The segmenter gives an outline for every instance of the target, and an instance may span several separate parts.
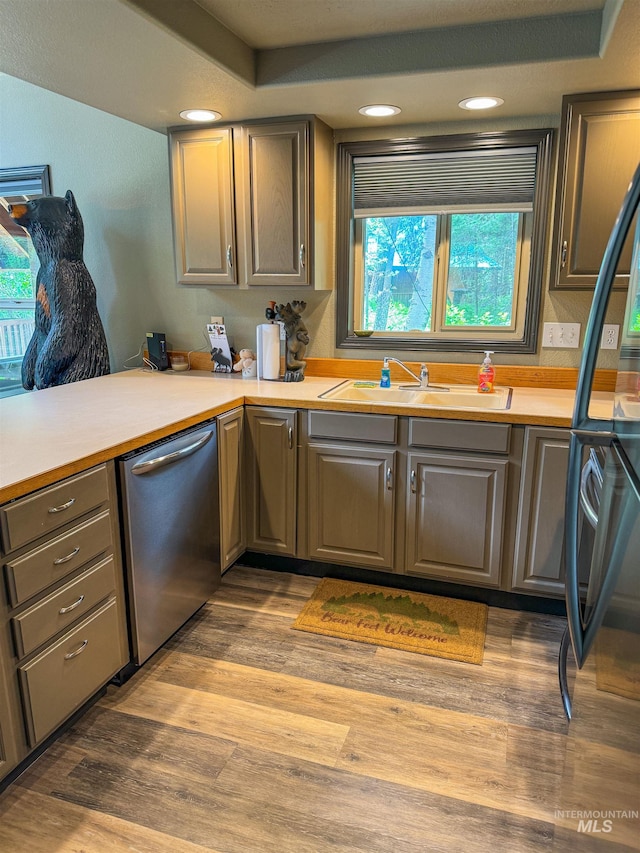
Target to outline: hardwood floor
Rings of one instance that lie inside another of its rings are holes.
[[[219,592],[125,687],[113,687],[0,797],[0,853],[304,853],[463,853],[530,853],[552,849],[559,777],[564,762],[566,725],[558,695],[556,657],[564,619],[491,608],[483,667],[290,630],[290,624],[319,579],[236,567],[225,575]],[[581,851],[622,849],[585,836]]]

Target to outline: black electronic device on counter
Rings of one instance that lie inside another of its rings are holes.
[[[151,332],[146,334],[147,340],[147,345],[149,361],[159,370],[167,370],[169,365],[165,333]]]

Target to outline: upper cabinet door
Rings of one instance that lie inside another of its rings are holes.
[[[242,209],[239,226],[244,242],[244,279],[248,285],[305,285],[311,283],[312,261],[309,228],[309,128],[308,121],[289,123],[245,125],[240,130],[240,150],[239,187],[242,199]]]
[[[608,240],[628,186],[640,159],[640,90],[568,96],[563,99],[563,105],[554,229],[554,246],[552,262],[551,289],[589,289],[594,287]],[[619,287],[627,287],[631,256],[631,243],[629,239],[623,253],[616,282]]]
[[[182,284],[217,285],[234,285],[238,283],[236,253],[233,175],[232,128],[216,128],[172,132],[170,140],[174,239],[177,280]]]

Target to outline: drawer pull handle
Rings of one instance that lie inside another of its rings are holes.
[[[412,493],[416,493],[417,489],[416,488],[417,480],[416,476],[416,472],[415,470],[411,470],[410,479],[410,485],[411,491]]]
[[[75,602],[68,606],[59,609],[59,614],[63,615],[73,610],[82,603],[85,597],[84,595],[80,595],[80,596]]]
[[[55,507],[48,507],[48,513],[51,514],[61,512],[71,507],[75,502],[76,498],[72,498],[65,503],[59,506]]]
[[[304,269],[306,261],[306,254],[305,245],[301,243],[299,250],[299,260],[301,268]]]
[[[288,430],[288,446],[291,451],[293,448],[293,427],[289,427]]]
[[[226,254],[227,264],[230,271],[233,267],[233,261],[232,246],[228,245]]]
[[[69,660],[75,657],[84,651],[88,644],[88,639],[85,639],[77,649],[72,652],[65,654],[64,657],[65,660]]]
[[[387,490],[392,490],[393,480],[393,473],[391,467],[388,467],[386,473],[386,486]]]
[[[53,565],[59,565],[65,563],[70,560],[74,557],[79,553],[80,549],[79,547],[75,547],[69,554],[63,557],[58,558],[53,561]]]

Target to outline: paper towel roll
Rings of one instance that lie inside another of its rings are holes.
[[[261,324],[257,326],[257,366],[258,378],[273,380],[279,379],[280,375],[280,324]]]

